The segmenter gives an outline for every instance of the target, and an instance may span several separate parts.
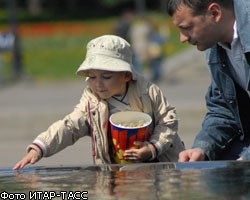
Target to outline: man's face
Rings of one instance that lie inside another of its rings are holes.
[[[179,28],[180,32],[180,41],[183,42],[188,42],[192,45],[196,45],[198,50],[202,51],[207,49],[211,47],[217,43],[219,39],[219,31],[217,23],[215,23],[215,19],[211,12],[208,12],[203,15],[196,15],[196,16],[192,14],[192,10],[188,7],[184,5],[181,5],[176,11],[173,16],[172,19],[173,19],[173,23]]]

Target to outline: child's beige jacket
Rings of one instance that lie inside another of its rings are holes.
[[[86,136],[92,137],[93,155],[96,164],[107,164],[111,163],[109,155],[109,149],[107,133],[108,131],[108,122],[109,114],[107,102],[103,100],[99,100],[91,91],[89,88],[86,88],[82,96],[79,104],[75,107],[74,111],[63,119],[52,124],[47,131],[40,133],[27,150],[33,148],[39,152],[42,156],[47,157],[53,155],[66,147],[75,143],[80,138]],[[180,151],[184,150],[184,146],[177,133],[178,125],[177,117],[175,108],[173,106],[169,105],[161,90],[156,85],[149,82],[139,75],[135,75],[137,80],[134,80],[129,83],[128,96],[129,103],[132,110],[145,112],[151,115],[153,122],[151,125],[151,134],[150,141],[154,143],[157,148],[159,153],[157,157],[159,161],[167,161],[174,162],[178,161],[178,155]]]

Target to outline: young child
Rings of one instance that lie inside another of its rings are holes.
[[[149,142],[140,145],[138,149],[134,149],[126,150],[123,155],[125,159],[135,162],[160,161],[177,161],[179,152],[185,149],[177,133],[178,124],[175,108],[169,105],[161,90],[154,84],[147,81],[141,76],[133,70],[132,61],[132,52],[130,44],[122,38],[112,35],[104,35],[91,40],[87,45],[87,53],[85,59],[77,71],[78,75],[86,77],[87,86],[84,91],[81,100],[72,113],[68,115],[62,120],[56,122],[49,127],[48,130],[42,133],[28,146],[26,155],[15,165],[13,169],[18,170],[30,163],[33,164],[43,157],[48,157],[75,143],[81,137],[88,136],[92,136],[93,156],[96,164],[109,164],[114,163],[114,157],[112,151],[112,143],[110,139],[109,116],[116,112],[127,110],[139,111],[147,113],[152,117],[150,136]]]

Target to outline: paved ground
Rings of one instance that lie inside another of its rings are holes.
[[[0,87],[0,167],[11,167],[24,155],[26,146],[42,131],[46,129],[53,122],[62,118],[71,111],[78,102],[84,87],[84,82],[77,78],[76,81],[69,82],[41,83],[34,81],[26,80]],[[193,139],[199,130],[205,113],[205,107],[204,96],[210,80],[208,74],[203,54],[194,49],[190,49],[184,53],[166,61],[163,71],[164,79],[158,83],[169,100],[169,102],[175,106],[179,115],[180,121],[180,128],[179,133],[186,144],[187,148],[191,147]],[[35,165],[39,166],[74,165],[92,164],[90,138],[83,138],[77,142],[74,146],[68,148],[50,158],[45,158]]]

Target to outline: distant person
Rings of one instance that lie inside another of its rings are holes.
[[[11,73],[9,78],[16,79],[21,78],[24,73],[22,69],[21,62],[21,55],[20,51],[18,35],[11,32],[0,32],[0,54],[5,54],[3,53],[10,52],[11,54],[11,66],[10,73]],[[2,67],[0,62],[0,81],[3,80],[3,65]],[[0,58],[1,60],[1,56]]]
[[[162,74],[162,65],[165,58],[166,60],[163,49],[165,44],[166,44],[168,37],[168,35],[163,34],[161,30],[159,25],[154,23],[153,26],[152,24],[153,29],[151,33],[149,38],[148,53],[148,60],[150,71],[152,72],[151,79],[154,83],[158,83],[160,81]]]
[[[134,16],[134,14],[132,10],[127,9],[123,11],[121,16],[115,24],[114,29],[114,34],[118,36],[123,38],[124,39],[128,42],[130,43],[130,36],[129,34],[131,26],[133,22]]]
[[[180,153],[179,161],[186,161],[223,160],[250,160],[250,33],[250,0],[167,0],[167,12],[172,17],[173,23],[180,29],[180,41],[189,43],[196,46],[199,51],[206,51],[206,56],[212,80],[206,96],[206,100],[208,111],[203,122],[201,131],[197,136],[194,141],[193,147]]]
[[[131,29],[133,25],[135,18],[135,16],[132,10],[128,9],[127,9],[123,11],[121,16],[115,24],[114,29],[114,34],[120,37],[121,37],[131,44],[132,44],[132,46],[131,47],[133,51],[132,62],[134,67],[136,71],[140,72],[141,71],[140,66],[140,62],[138,57],[137,54],[134,49],[131,40]]]
[[[49,127],[48,130],[42,133],[28,146],[26,155],[15,165],[13,169],[17,170],[22,168],[29,163],[33,164],[43,157],[48,157],[75,143],[81,137],[88,136],[92,136],[93,153],[93,157],[96,164],[108,164],[115,163],[112,143],[110,135],[109,122],[109,116],[114,113],[126,110],[134,110],[148,113],[152,118],[153,123],[150,126],[150,137],[149,142],[145,143],[138,149],[134,149],[126,150],[123,155],[125,159],[134,162],[142,162],[173,161],[177,161],[179,152],[185,149],[177,133],[178,127],[177,117],[175,108],[168,103],[161,90],[154,84],[148,82],[133,70],[132,61],[132,53],[130,44],[120,37],[112,35],[104,35],[91,40],[87,45],[87,53],[85,59],[77,71],[78,75],[86,77],[87,86],[83,93],[81,100],[72,113],[68,115],[62,120],[56,122]]]
[[[143,66],[145,66],[148,62],[148,50],[149,40],[152,30],[151,24],[150,23],[148,19],[144,14],[139,14],[141,15],[136,16],[131,26],[129,35],[130,39],[130,42],[133,49],[133,51],[135,55],[134,65],[136,70],[140,72],[144,71],[143,70]]]

